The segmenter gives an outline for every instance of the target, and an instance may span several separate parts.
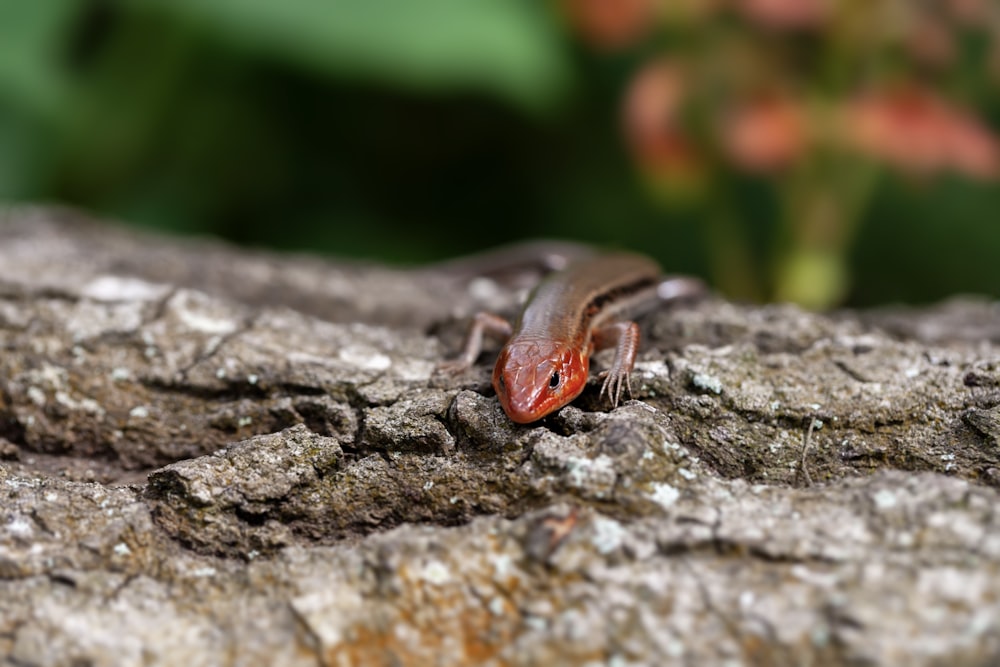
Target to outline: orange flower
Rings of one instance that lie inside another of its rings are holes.
[[[669,146],[676,145],[672,135],[676,134],[676,116],[684,96],[686,86],[684,72],[679,64],[668,59],[659,59],[646,64],[633,77],[625,94],[623,116],[625,135],[632,152],[642,161],[648,157],[670,152]]]
[[[767,27],[782,29],[810,28],[822,25],[827,22],[832,12],[831,2],[827,0],[734,0],[737,8],[750,20]]]
[[[686,92],[685,71],[679,63],[665,58],[648,63],[638,71],[631,81],[624,97],[623,122],[627,144],[636,162],[648,178],[661,186],[675,185],[689,187],[700,180],[703,169],[703,162],[695,143],[686,136],[679,126],[677,116]]]
[[[949,65],[955,61],[957,48],[954,34],[950,26],[936,17],[926,15],[917,18],[907,32],[906,39],[907,50],[919,61],[941,67]]]
[[[590,45],[598,49],[609,51],[625,48],[639,41],[645,34],[655,18],[655,0],[562,0],[562,7],[574,28]]]
[[[946,0],[945,4],[948,11],[959,23],[966,25],[974,25],[981,24],[989,19],[989,9],[987,0]]]
[[[969,113],[926,90],[911,88],[869,93],[847,104],[842,116],[841,131],[843,138],[855,149],[907,171],[925,173],[951,168],[970,176],[985,178],[996,176],[1000,167],[1000,144],[993,133]]]
[[[953,117],[950,131],[952,167],[967,175],[984,179],[996,177],[1000,171],[1000,145],[995,134],[977,120],[967,115]]]
[[[737,106],[725,119],[720,132],[723,150],[736,165],[750,171],[764,172],[782,168],[793,162],[802,155],[808,144],[807,117],[801,103],[786,96],[770,96]]]

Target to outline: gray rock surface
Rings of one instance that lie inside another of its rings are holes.
[[[1000,304],[960,298],[932,308],[815,315],[789,306],[747,307],[714,299],[653,314],[642,321],[644,344],[632,383],[635,399],[611,411],[595,381],[575,403],[534,426],[509,423],[490,391],[488,359],[456,379],[432,375],[436,363],[456,350],[469,314],[481,309],[510,313],[518,294],[487,277],[468,281],[436,268],[414,271],[241,251],[210,241],[180,241],[132,233],[64,210],[20,208],[0,214],[0,663],[13,666],[62,665],[1000,665]]]

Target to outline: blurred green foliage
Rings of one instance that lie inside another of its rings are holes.
[[[708,230],[695,209],[664,210],[640,185],[620,136],[621,91],[642,54],[594,55],[579,47],[554,5],[532,0],[337,0],[121,0],[0,2],[0,199],[63,202],[132,223],[178,232],[213,234],[242,243],[418,263],[524,237],[568,237],[638,249],[658,257],[670,271],[708,273],[709,244],[725,242]],[[891,300],[926,301],[961,290],[1000,295],[1000,187],[951,179],[922,184],[890,176],[880,181],[853,251],[851,304],[860,305]],[[738,179],[717,195],[752,224],[744,233],[751,253],[766,253],[765,237],[774,233],[775,201],[759,181]]]

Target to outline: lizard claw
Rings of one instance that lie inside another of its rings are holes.
[[[629,397],[633,397],[630,382],[630,373],[619,369],[614,369],[601,372],[598,376],[598,380],[603,378],[603,383],[599,394],[599,398],[607,392],[608,398],[612,401],[612,406],[616,408],[620,402],[623,386]]]
[[[435,368],[432,375],[443,375],[454,376],[467,370],[472,366],[461,359],[457,359],[440,362]]]

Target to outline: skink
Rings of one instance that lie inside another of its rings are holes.
[[[469,368],[481,352],[484,334],[492,334],[506,339],[493,371],[493,385],[503,409],[512,421],[523,424],[538,420],[571,402],[582,392],[588,379],[590,357],[593,351],[615,347],[615,356],[610,368],[603,373],[602,395],[606,392],[616,408],[623,390],[631,393],[629,378],[639,348],[640,332],[636,322],[618,319],[626,313],[647,309],[657,303],[705,293],[704,283],[696,279],[685,277],[664,278],[656,262],[638,254],[614,253],[580,259],[542,279],[529,297],[515,324],[495,315],[481,312],[474,318],[460,357],[441,366],[445,372],[455,372]]]

